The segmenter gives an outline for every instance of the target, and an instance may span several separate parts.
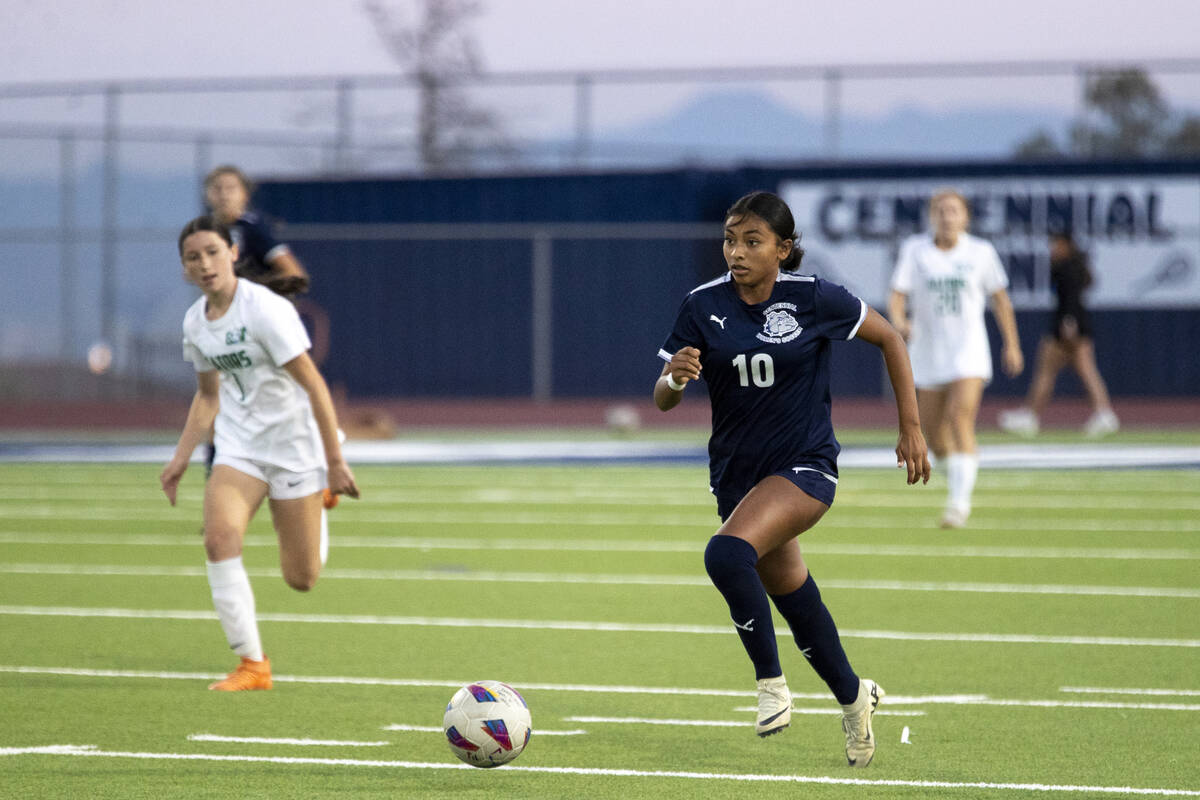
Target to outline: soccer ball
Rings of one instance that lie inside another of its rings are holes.
[[[482,680],[458,689],[447,705],[443,721],[443,727],[450,749],[459,759],[475,767],[487,768],[500,766],[514,760],[525,749],[531,735],[531,718],[528,706],[520,694],[508,684],[492,680]]]

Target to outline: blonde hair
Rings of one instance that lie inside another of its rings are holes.
[[[934,207],[942,200],[949,198],[955,198],[961,203],[966,214],[968,226],[971,220],[971,212],[969,203],[964,195],[956,189],[945,187],[934,192],[929,201],[928,208],[928,213],[931,218]]]

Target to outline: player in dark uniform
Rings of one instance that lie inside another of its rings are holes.
[[[756,191],[738,200],[726,214],[724,254],[730,272],[693,290],[682,303],[673,330],[658,355],[667,362],[654,389],[655,403],[664,412],[680,402],[685,385],[704,376],[712,407],[712,433],[709,444],[711,486],[723,524],[707,545],[704,562],[711,579],[728,603],[734,625],[755,668],[759,697],[756,731],[762,737],[779,731],[790,723],[791,699],[780,665],[768,596],[788,623],[799,648],[842,705],[847,758],[851,766],[867,766],[876,749],[870,719],[883,693],[874,681],[859,678],[847,661],[835,625],[802,558],[796,537],[816,524],[834,500],[839,448],[830,420],[830,341],[858,338],[881,348],[896,396],[899,415],[898,467],[905,468],[909,485],[929,478],[930,466],[920,425],[911,370],[903,339],[882,316],[839,285],[795,273],[802,256],[791,211],[778,196]]]
[[[231,165],[223,165],[215,168],[205,177],[205,200],[216,218],[230,229],[239,253],[236,269],[238,276],[266,285],[278,294],[293,299],[296,295],[308,292],[309,276],[286,245],[276,239],[269,225],[249,204],[254,186],[241,170]]]
[[[1100,437],[1119,431],[1119,421],[1112,407],[1106,385],[1096,363],[1091,315],[1084,302],[1084,294],[1093,282],[1086,251],[1081,250],[1069,233],[1055,233],[1049,236],[1050,277],[1057,301],[1047,334],[1043,336],[1038,349],[1035,370],[1024,407],[1001,412],[998,421],[1001,429],[1027,436],[1037,435],[1040,427],[1040,416],[1052,397],[1059,372],[1068,365],[1073,367],[1084,386],[1093,412],[1084,425],[1084,433],[1090,437]]]
[[[276,293],[294,302],[297,295],[308,291],[310,279],[307,273],[286,244],[279,242],[262,216],[249,207],[254,185],[237,166],[222,165],[210,170],[204,181],[205,200],[215,219],[229,229],[238,253],[235,269],[236,275],[264,285]],[[215,456],[215,449],[210,436],[205,451],[206,469],[210,474]]]

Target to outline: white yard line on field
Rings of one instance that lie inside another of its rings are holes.
[[[703,553],[704,541],[636,540],[629,539],[463,538],[452,537],[442,538],[391,536],[339,536],[335,526],[330,544],[334,548],[540,552],[544,551],[638,553]],[[1173,548],[1104,548],[966,545],[900,545],[806,542],[802,545],[805,553],[831,555],[858,555],[879,557],[986,558],[1045,559],[1163,560],[1171,561],[1200,559],[1200,550]],[[0,532],[0,544],[32,544],[155,547],[186,547],[199,550],[202,542],[198,535],[116,534],[23,532]],[[278,547],[275,537],[251,535],[243,543],[250,547]]]
[[[1195,712],[1200,709],[1197,704],[1100,702],[992,698],[981,694],[911,695],[888,694],[886,702],[888,706],[984,705],[1041,708],[1075,708]],[[712,688],[573,684],[516,682],[522,691],[546,691],[591,694],[633,694],[710,697],[756,697],[756,691]],[[18,674],[55,675],[67,677],[203,681],[222,677],[217,673],[118,670],[61,667],[0,665],[0,673]],[[343,676],[314,676],[274,675],[274,683],[422,688],[458,688],[471,682],[467,680],[440,680]],[[792,694],[793,700],[831,701],[827,693],[797,693]],[[825,708],[800,710],[795,713],[837,713],[835,706],[831,711]],[[388,725],[383,730],[424,730],[428,728]],[[895,715],[915,715],[910,711],[883,709]],[[752,711],[757,707],[748,706],[734,709]],[[583,721],[580,717],[565,721]],[[573,732],[560,732],[568,736]]]
[[[392,724],[381,727],[384,731],[442,733],[444,729],[439,726],[428,726],[401,724]],[[535,728],[535,736],[571,736],[586,735],[587,731],[582,729],[566,730],[547,730],[540,728]]]
[[[547,463],[551,466],[622,461],[669,460],[681,465],[704,465],[707,456],[702,442],[686,443],[645,440],[592,440],[579,438],[566,440],[549,439],[520,441],[482,439],[453,441],[424,440],[350,441],[342,448],[349,463],[360,465],[375,464],[480,465]],[[981,466],[985,469],[1049,469],[1193,466],[1200,463],[1200,447],[1183,445],[1077,443],[996,443],[980,450]],[[133,462],[163,464],[172,457],[172,445],[132,445],[105,443],[67,443],[13,444],[0,447],[0,462],[80,463]],[[838,464],[843,468],[895,468],[895,452],[888,447],[854,446],[842,449]]]
[[[442,493],[427,491],[383,491],[370,495],[370,507],[383,510],[475,506],[569,506],[573,509],[596,507],[600,510],[617,505],[630,508],[671,506],[703,510],[710,501],[707,494],[678,493],[674,495],[659,492],[594,494],[573,492],[566,487],[540,490],[513,488],[479,488],[474,490]],[[83,504],[110,512],[126,512],[140,504],[157,507],[166,501],[160,496],[142,491],[97,491],[92,489],[65,494],[0,493],[0,510],[6,513],[39,513],[43,510],[62,510],[66,513],[81,510],[65,504]],[[1097,493],[1088,495],[1086,509],[1121,510],[1192,511],[1200,509],[1200,499],[1192,497],[1190,488],[1181,487],[1177,492],[1152,496],[1142,494],[1114,495]],[[940,510],[945,499],[940,494],[913,489],[906,492],[860,490],[842,492],[836,502],[838,508],[873,509],[879,508]],[[974,493],[972,504],[975,510],[995,508],[1009,511],[1015,508],[1063,510],[1065,493],[1079,497],[1080,491],[1057,494],[1034,494],[1019,489],[1008,492],[993,489]],[[199,502],[199,496],[187,499]]]
[[[1090,687],[1060,687],[1059,691],[1066,693],[1093,694],[1108,694],[1154,696],[1200,697],[1200,689],[1134,688]]]
[[[271,744],[301,746],[343,747],[377,747],[388,746],[394,743],[389,741],[357,741],[280,737],[241,737],[199,733],[186,736],[188,741],[258,744]]]
[[[731,629],[725,626],[595,621],[464,618],[381,615],[337,615],[303,614],[259,611],[258,618],[261,622],[308,624],[344,624],[412,627],[548,630],[695,635],[731,635]],[[860,638],[885,640],[1004,644],[1048,644],[1100,646],[1200,648],[1200,639],[1089,636],[1075,635],[944,632],[921,632],[842,629],[842,638]],[[212,622],[217,618],[212,610],[174,609],[146,609],[1,605],[0,616],[32,616],[179,620]],[[790,632],[779,631],[776,636],[791,639]]]
[[[514,514],[571,519],[603,519],[609,524],[635,524],[653,518],[652,509],[667,506],[695,511],[697,525],[711,521],[712,499],[705,495],[656,496],[587,499],[573,496],[570,492],[550,491],[534,494],[503,490],[439,496],[423,492],[392,501],[369,497],[371,502],[359,508],[348,505],[343,513],[357,521],[394,522],[415,516],[433,517],[446,508],[451,519],[463,517],[463,508],[473,520],[485,514],[508,517]],[[1110,496],[1090,493],[1085,502],[1078,502],[1079,492],[1072,498],[1056,495],[1033,495],[1014,492],[1009,496],[980,492],[972,499],[975,512],[1027,510],[1060,512],[1073,500],[1073,514],[1109,511],[1171,512],[1200,510],[1200,500],[1189,496],[1192,492],[1182,489],[1178,493],[1165,496]],[[60,517],[66,519],[88,518],[87,513],[94,510],[98,518],[141,520],[178,519],[182,511],[172,511],[164,499],[139,494],[137,498],[126,502],[103,493],[95,498],[67,496],[39,498],[0,498],[0,518],[29,518]],[[838,498],[834,506],[841,511],[873,511],[883,507],[894,509],[896,515],[939,511],[945,501],[940,492],[915,490],[903,493],[857,491]],[[627,513],[615,515],[610,509],[618,507]]]
[[[691,771],[644,770],[591,767],[557,767],[510,764],[503,767],[503,773],[555,774],[562,775],[732,781],[737,782],[839,785],[866,787],[899,787],[923,789],[975,789],[1108,794],[1122,796],[1200,796],[1200,790],[1145,787],[1027,783],[1006,783],[979,781],[936,781],[742,773],[711,773]],[[402,769],[472,770],[470,766],[460,763],[369,760],[336,758],[224,755],[193,753],[106,751],[92,745],[50,745],[42,746],[0,748],[0,756],[52,756],[127,759],[153,761],[201,761],[235,763],[265,763],[285,765],[308,765]]]
[[[633,585],[691,587],[711,587],[711,581],[704,576],[639,574],[533,573],[512,571],[438,570],[384,570],[331,568],[321,572],[324,580],[365,580],[493,583]],[[833,589],[935,592],[1184,598],[1189,599],[1200,598],[1200,588],[1170,587],[1022,584],[877,580],[846,580],[824,577],[821,581],[822,588]],[[185,577],[204,578],[208,575],[202,566],[136,566],[50,563],[28,564],[0,563],[0,574],[138,577]],[[247,568],[251,577],[278,577],[276,568]]]
[[[566,722],[617,724],[676,725],[688,726],[739,727],[747,724],[747,720],[708,720],[668,719],[633,717],[581,716],[563,717]],[[791,713],[795,715],[839,716],[843,713],[841,707],[832,704],[833,698],[829,696],[830,707],[820,708],[793,706]],[[879,709],[874,715],[893,716],[926,716],[928,712],[921,710],[897,710]],[[733,708],[733,712],[743,712],[750,714],[757,711],[757,706],[743,706]]]
[[[337,525],[429,526],[504,527],[561,529],[568,532],[584,528],[686,529],[699,535],[708,535],[718,527],[715,517],[707,515],[693,519],[645,515],[504,513],[451,510],[444,512],[356,512],[347,515],[339,514],[335,521]],[[1067,518],[1013,517],[1000,519],[972,518],[969,529],[979,531],[1039,531],[1087,533],[1198,533],[1200,529],[1192,520],[1113,519],[1110,513],[1103,519],[1082,519],[1083,510],[1073,510]],[[127,508],[118,510],[78,509],[69,511],[48,507],[27,514],[0,507],[0,520],[60,520],[64,522],[108,522],[194,524],[199,531],[200,513],[198,508],[191,514],[181,512],[132,512]],[[907,532],[934,529],[935,520],[928,514],[916,519],[896,515],[873,517],[836,513],[821,523],[821,529],[876,530]]]

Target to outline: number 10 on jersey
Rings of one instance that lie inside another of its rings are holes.
[[[742,387],[747,387],[752,384],[759,388],[766,388],[772,386],[774,382],[774,370],[773,361],[770,355],[766,353],[757,353],[748,360],[746,354],[740,354],[732,360],[732,364],[737,368],[739,376],[739,382]]]

